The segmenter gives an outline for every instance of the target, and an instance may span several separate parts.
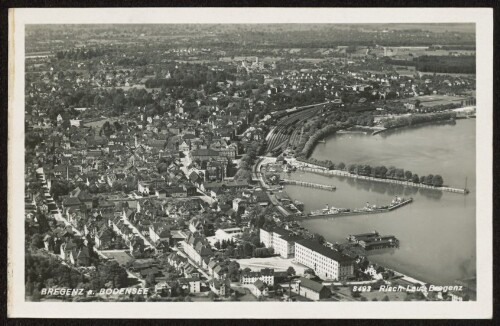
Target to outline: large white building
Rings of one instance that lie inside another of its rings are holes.
[[[337,251],[328,248],[315,241],[306,239],[308,240],[302,240],[295,243],[295,261],[314,270],[315,274],[321,278],[326,279],[343,280],[353,275],[354,271],[353,263],[353,259]]]
[[[273,246],[273,233],[270,229],[269,231],[261,228],[260,231],[259,238],[260,236],[260,242],[262,242],[266,248],[272,248]]]
[[[295,242],[300,240],[303,238],[285,229],[277,228],[271,230],[267,230],[260,228],[260,241],[268,248],[273,248],[275,252],[279,254],[282,258],[289,258],[294,256],[295,250]]]

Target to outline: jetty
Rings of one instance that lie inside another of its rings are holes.
[[[370,233],[368,233],[349,235],[347,238],[350,243],[356,244],[360,246],[364,249],[368,251],[376,249],[383,249],[388,248],[399,247],[399,241],[394,235],[389,235],[381,236],[378,232],[374,231]]]
[[[379,207],[371,209],[359,209],[339,211],[330,211],[320,212],[315,214],[311,213],[302,216],[298,218],[300,220],[322,218],[348,216],[373,214],[386,213],[406,205],[412,202],[414,200],[411,198],[407,199],[404,199],[400,202],[384,207]]]
[[[319,184],[310,182],[302,181],[287,179],[283,179],[279,182],[281,183],[293,185],[297,185],[306,187],[310,187],[320,189],[332,191],[333,191],[337,188],[335,186],[329,185]]]
[[[442,191],[446,192],[457,193],[465,195],[469,193],[469,190],[466,188],[440,187],[436,187],[424,184],[418,183],[414,183],[410,181],[397,180],[393,179],[385,179],[359,175],[347,172],[348,171],[332,170],[328,170],[324,168],[319,167],[303,166],[297,166],[297,170],[315,173],[325,175],[330,175],[346,177],[357,179],[387,183],[393,184],[397,184],[410,187],[422,188],[431,190]]]

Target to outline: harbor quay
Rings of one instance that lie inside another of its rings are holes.
[[[465,195],[469,193],[467,189],[448,187],[435,187],[423,184],[391,179],[385,179],[359,175],[353,174],[345,171],[335,170],[330,170],[308,163],[304,163],[290,160],[289,164],[291,164],[297,168],[297,170],[321,174],[326,175],[330,175],[347,177],[357,179],[379,182],[389,183],[394,184],[398,184],[406,186],[446,192],[457,193]]]

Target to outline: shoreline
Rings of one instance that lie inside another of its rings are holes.
[[[437,123],[450,122],[458,120],[466,119],[468,118],[453,118],[440,120],[419,122],[409,125],[391,127],[385,128],[387,127],[377,127],[357,126],[353,126],[346,129],[340,129],[333,132],[327,135],[322,138],[323,141],[318,140],[313,144],[311,149],[305,157],[308,159],[312,154],[318,143],[322,142],[326,143],[326,138],[333,136],[338,133],[339,134],[362,134],[374,136],[381,133],[393,130],[402,129],[415,126],[428,125],[436,124]],[[347,130],[352,128],[358,128],[361,130]],[[369,132],[371,129],[371,135]]]
[[[411,124],[411,125],[398,126],[386,128],[384,126],[384,128],[380,130],[376,130],[370,135],[372,136],[385,132],[395,130],[407,128],[417,126],[431,125],[441,123],[451,122],[457,120],[457,118],[452,118],[450,119],[446,119],[433,121],[429,121]]]

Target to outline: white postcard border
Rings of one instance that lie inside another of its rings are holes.
[[[492,318],[492,209],[493,115],[493,11],[489,8],[285,8],[73,8],[52,8],[48,9],[12,9],[9,13],[9,85],[8,184],[8,313],[9,317],[97,318],[425,318]],[[476,145],[477,196],[476,222],[477,238],[477,302],[335,302],[289,303],[270,302],[262,303],[237,302],[211,303],[152,303],[47,303],[24,302],[24,185],[24,78],[24,25],[29,24],[105,24],[244,23],[453,23],[476,23],[477,67],[477,105],[482,108],[477,112]]]

